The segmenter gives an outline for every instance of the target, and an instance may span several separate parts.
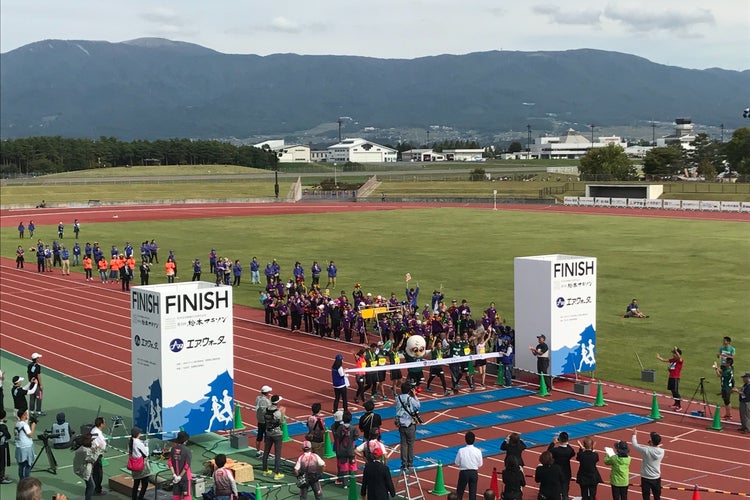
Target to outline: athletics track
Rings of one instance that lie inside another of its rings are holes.
[[[34,349],[44,352],[44,365],[130,400],[130,319],[128,295],[117,288],[83,280],[79,273],[66,278],[56,273],[38,274],[31,267],[18,272],[12,259],[0,258],[0,326],[2,330],[2,349],[26,358],[32,348],[26,339],[35,338]],[[305,419],[313,402],[322,401],[325,415],[329,417],[333,398],[329,380],[332,360],[339,351],[345,354],[346,367],[353,367],[353,354],[359,346],[297,334],[262,324],[262,311],[235,305],[235,397],[244,409],[252,406],[261,385],[270,384],[283,398],[292,422]],[[727,496],[714,490],[739,494],[750,490],[750,436],[736,432],[736,424],[725,424],[723,433],[708,429],[711,421],[662,411],[663,419],[638,426],[640,440],[645,442],[648,430],[660,432],[667,453],[662,468],[665,500],[686,499],[695,485],[707,489],[700,492],[704,500]],[[184,218],[267,215],[362,210],[391,210],[427,206],[384,203],[288,204],[254,204],[103,207],[80,209],[3,210],[0,215],[3,233],[10,234],[20,220],[32,218],[38,226],[78,217],[87,223]],[[574,411],[483,427],[475,431],[479,442],[496,440],[513,431],[528,434],[628,413],[649,416],[651,394],[605,381],[602,390],[607,406],[590,406]],[[428,424],[437,424],[570,398],[570,382],[556,383],[550,397],[531,395],[429,412],[424,414]],[[518,206],[500,205],[499,210],[521,210],[620,216],[693,218],[750,222],[750,214],[683,212],[603,208]],[[417,440],[416,455],[462,445],[463,431]],[[488,456],[480,473],[479,492],[489,487],[493,466],[502,471],[502,454]],[[627,429],[592,435],[599,450],[619,439],[630,440]],[[533,474],[541,446],[525,452],[526,474]],[[452,491],[457,479],[457,468],[444,467],[445,484]],[[631,484],[637,485],[641,457],[634,451],[631,469]],[[420,474],[425,491],[433,488],[434,469]],[[284,446],[284,457],[290,460],[298,455],[298,446],[292,443]],[[246,410],[242,418],[250,428],[256,423],[252,411]],[[80,348],[93,338],[99,354]],[[304,351],[304,367],[289,363]],[[525,492],[529,498],[537,490],[532,478]],[[600,469],[606,483],[610,469],[600,461]],[[422,392],[419,397],[424,401],[443,398]],[[392,430],[391,419],[384,419],[384,431]],[[605,484],[599,488],[599,495],[610,495]],[[378,402],[377,408],[387,408],[392,401]],[[638,486],[633,486],[629,495],[640,495]],[[578,486],[571,485],[571,494],[578,494]],[[329,459],[327,471],[333,472],[333,461]],[[594,397],[573,396],[592,402]],[[488,375],[488,391],[494,378]],[[36,307],[43,298],[45,306]],[[353,412],[363,408],[352,405]]]

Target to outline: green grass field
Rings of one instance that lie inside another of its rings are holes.
[[[282,277],[289,278],[294,261],[300,260],[308,271],[312,261],[336,260],[340,272],[335,294],[342,288],[350,294],[355,281],[374,294],[404,294],[404,276],[408,271],[421,288],[421,304],[428,302],[433,289],[442,287],[447,298],[467,299],[475,311],[483,310],[492,300],[513,325],[513,257],[557,253],[598,257],[598,366],[597,377],[653,388],[640,382],[640,370],[634,354],[636,350],[649,368],[667,369],[655,360],[655,353],[666,355],[675,343],[683,348],[686,364],[683,374],[686,391],[704,375],[710,383],[710,392],[718,392],[718,379],[710,369],[723,335],[733,336],[738,353],[737,372],[750,371],[750,339],[746,333],[750,318],[747,258],[750,253],[750,229],[747,223],[534,213],[444,208],[322,214],[87,224],[83,217],[83,241],[98,241],[106,247],[156,238],[164,255],[173,248],[178,258],[178,274],[181,280],[189,279],[192,259],[199,256],[207,269],[207,254],[213,246],[220,255],[241,260],[246,270],[243,286],[235,290],[236,303],[258,307],[258,286],[249,286],[248,262],[255,255],[263,266],[274,257],[282,264]],[[620,315],[631,298],[636,296],[650,319],[622,319]],[[12,258],[18,240],[15,228],[2,228],[2,255]],[[38,227],[37,236],[49,240],[55,237],[55,227]],[[155,267],[152,283],[166,282],[161,266]],[[664,372],[660,372],[656,389],[663,391]]]

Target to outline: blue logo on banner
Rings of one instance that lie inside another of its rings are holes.
[[[565,298],[561,297],[560,297],[556,300],[556,304],[558,308],[560,308],[564,307],[565,303]]]
[[[177,339],[174,339],[170,342],[169,347],[171,351],[176,353],[181,351],[182,350],[184,346],[184,342],[180,339],[176,338]]]
[[[137,334],[134,338],[134,342],[136,346],[140,346],[141,340],[139,336]]]

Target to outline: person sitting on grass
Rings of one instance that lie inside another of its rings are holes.
[[[638,300],[634,298],[626,307],[626,312],[624,315],[624,317],[648,318],[649,316],[644,314],[639,310],[639,306],[637,301]]]

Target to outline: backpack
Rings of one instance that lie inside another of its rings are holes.
[[[337,431],[338,437],[338,444],[336,452],[337,457],[342,458],[354,458],[354,447],[353,445],[358,436],[358,432],[356,428],[352,426],[348,427],[348,428],[342,425]]]
[[[325,425],[320,417],[315,417],[316,419],[315,423],[311,431],[310,437],[310,441],[315,442],[324,442],[324,437]]]
[[[272,431],[280,427],[281,423],[280,419],[276,418],[275,413],[277,408],[267,408],[264,416],[264,420],[266,427],[266,431]]]

